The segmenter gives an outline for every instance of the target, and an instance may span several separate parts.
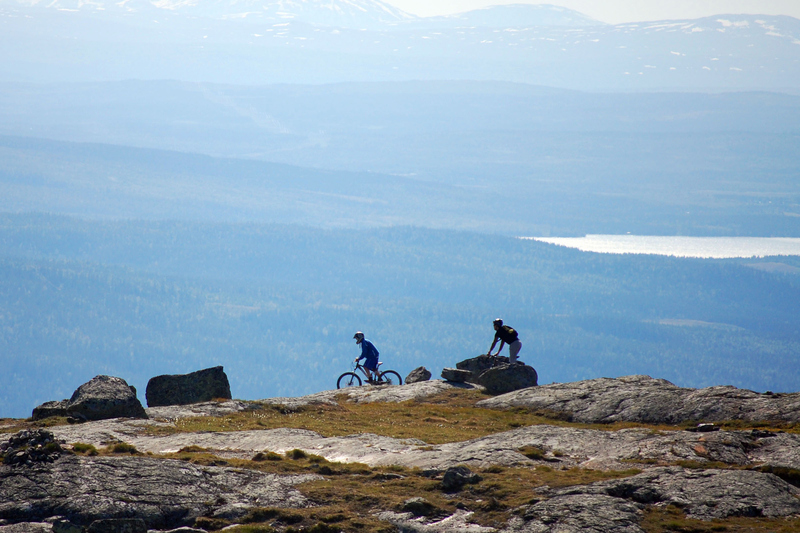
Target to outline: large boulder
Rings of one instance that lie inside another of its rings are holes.
[[[477,379],[476,383],[485,387],[487,393],[495,395],[498,395],[538,385],[538,376],[536,370],[532,367],[522,364],[506,364],[488,369],[481,373]]]
[[[487,392],[491,394],[502,394],[538,385],[538,376],[535,369],[519,361],[512,363],[507,357],[499,356],[489,356],[484,354],[479,356],[461,361],[456,366],[459,371],[469,373],[465,381],[485,386]]]
[[[408,384],[426,381],[430,380],[432,373],[423,366],[413,369],[405,378],[405,383]]]
[[[67,405],[66,412],[68,416],[84,420],[99,420],[123,417],[132,418],[148,418],[144,409],[137,397],[135,388],[127,384],[125,380],[117,377],[101,375],[82,385],[74,392]]]
[[[219,398],[228,399],[232,398],[228,379],[221,366],[214,367],[182,375],[163,375],[150,378],[146,388],[146,399],[148,407],[176,405],[183,405],[208,401]]]

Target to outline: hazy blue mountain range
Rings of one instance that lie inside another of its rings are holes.
[[[691,20],[612,25],[596,23],[578,13],[551,6],[500,6],[447,17],[417,19],[378,1],[342,2],[265,2],[127,3],[115,4],[67,2],[48,4],[1,0],[0,11],[0,81],[95,81],[129,79],[162,79],[243,84],[421,80],[500,80],[588,90],[796,90],[800,85],[800,21],[790,17],[727,15]]]
[[[499,314],[522,333],[522,360],[537,368],[541,383],[637,373],[658,375],[685,387],[729,384],[758,390],[793,391],[798,380],[800,277],[751,269],[765,260],[800,267],[798,258],[723,261],[589,254],[533,241],[475,233],[402,227],[362,230],[329,230],[287,225],[120,221],[88,221],[60,216],[0,214],[0,343],[3,371],[0,375],[0,416],[28,417],[32,408],[43,401],[68,397],[76,387],[98,374],[118,375],[136,386],[142,399],[147,380],[155,375],[187,372],[222,363],[235,397],[254,399],[329,390],[359,351],[350,337],[360,328],[378,347],[386,364],[404,375],[423,364],[438,375],[442,368],[486,351],[492,339],[491,321]]]

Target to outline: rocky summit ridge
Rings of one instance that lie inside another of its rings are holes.
[[[532,387],[489,398],[478,385],[434,380],[399,386],[366,386],[293,398],[275,398],[259,401],[225,400],[146,409],[147,418],[117,418],[69,424],[6,421],[0,451],[0,533],[23,531],[214,531],[226,528],[243,531],[379,531],[428,532],[663,531],[652,524],[666,520],[678,529],[684,521],[697,531],[747,531],[762,527],[800,528],[800,435],[797,431],[799,394],[761,394],[732,387],[686,389],[645,375]],[[290,421],[304,413],[333,421],[341,411],[355,410],[367,417],[384,416],[391,405],[408,407],[406,425],[468,426],[483,416],[490,421],[515,413],[541,416],[539,423],[512,424],[467,440],[434,442],[395,434],[316,432]],[[244,422],[268,415],[282,416],[288,427],[243,426]],[[215,420],[226,421],[215,430],[191,429]],[[438,416],[451,402],[466,405],[444,417]]]

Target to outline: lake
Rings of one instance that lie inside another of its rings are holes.
[[[588,235],[578,238],[562,238],[522,237],[530,239],[593,252],[622,254],[626,253],[666,255],[680,257],[711,258],[741,258],[786,255],[800,256],[800,238],[720,237],[647,236],[633,235]]]

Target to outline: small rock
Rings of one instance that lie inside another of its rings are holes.
[[[426,381],[430,380],[432,373],[423,366],[413,369],[405,378],[405,383],[408,384]]]
[[[446,491],[458,491],[466,484],[472,484],[480,482],[483,479],[479,475],[474,473],[468,468],[464,466],[450,467],[445,471],[442,482],[442,488]]]
[[[429,516],[435,514],[437,510],[435,506],[423,498],[419,497],[417,497],[406,500],[401,507],[401,512],[409,512],[418,517],[421,516]]]

